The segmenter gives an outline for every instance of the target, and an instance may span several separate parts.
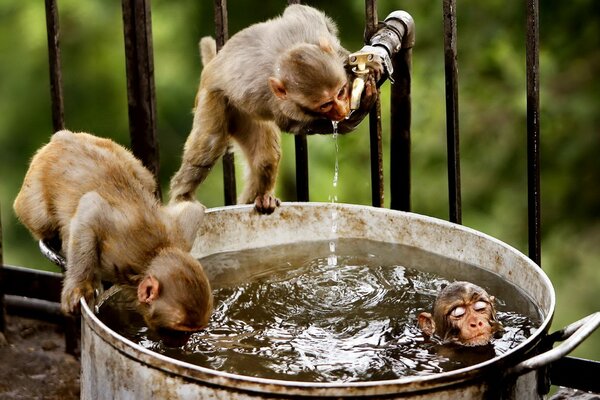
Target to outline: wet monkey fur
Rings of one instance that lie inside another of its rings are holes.
[[[14,202],[14,209],[18,218],[38,240],[48,240],[60,237],[67,262],[61,297],[61,308],[66,313],[77,313],[81,297],[91,302],[102,281],[117,283],[131,289],[133,301],[150,327],[189,331],[199,330],[207,324],[212,311],[212,296],[209,282],[200,263],[189,254],[197,230],[204,216],[204,207],[196,201],[184,202],[165,207],[154,196],[155,182],[151,173],[129,151],[110,140],[64,130],[53,135],[50,141],[34,155],[20,191]]]
[[[418,315],[418,325],[425,334],[429,336],[436,335],[446,343],[453,343],[468,346],[480,346],[489,344],[495,333],[502,331],[502,325],[498,322],[494,305],[495,297],[491,296],[482,288],[469,282],[461,281],[449,284],[438,294],[433,306],[433,313],[423,312]]]
[[[347,65],[348,52],[340,45],[336,27],[332,20],[320,11],[304,5],[290,5],[281,16],[249,27],[233,35],[217,54],[213,38],[203,38],[200,43],[204,67],[197,95],[192,129],[185,144],[181,167],[170,180],[170,203],[194,198],[197,186],[202,183],[219,157],[223,155],[232,139],[237,143],[247,162],[246,186],[238,199],[239,203],[254,203],[257,211],[270,214],[280,203],[273,193],[281,155],[280,136],[282,130],[291,133],[318,133],[309,128],[314,121],[327,122],[331,133],[331,121],[340,121],[340,132],[348,131],[343,125],[349,113],[349,96],[352,73]],[[383,73],[384,68],[379,60],[367,65],[372,71],[363,95],[360,110],[363,118],[376,100],[375,80]]]

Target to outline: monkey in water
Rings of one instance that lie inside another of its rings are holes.
[[[132,291],[135,305],[150,327],[187,331],[196,331],[206,326],[211,315],[213,299],[209,282],[200,263],[189,254],[198,227],[204,216],[204,207],[196,201],[185,202],[163,207],[153,194],[156,184],[151,173],[129,151],[110,140],[96,137],[86,133],[75,133],[64,130],[54,134],[49,142],[34,155],[20,191],[14,202],[14,209],[18,218],[38,240],[51,240],[59,236],[67,262],[61,297],[61,309],[68,314],[78,313],[80,299],[93,300],[95,292],[104,281],[120,284]]]
[[[254,203],[256,210],[262,213],[271,213],[280,203],[273,193],[281,155],[280,136],[281,130],[292,133],[324,133],[332,131],[332,121],[341,121],[338,130],[342,134],[353,129],[376,101],[376,81],[384,71],[382,61],[376,57],[366,65],[372,71],[367,81],[359,109],[347,121],[352,73],[347,64],[349,52],[342,47],[337,36],[337,28],[332,20],[319,10],[303,5],[289,5],[281,16],[246,28],[232,36],[217,54],[214,39],[206,37],[199,42],[204,66],[197,95],[192,129],[185,143],[181,166],[170,181],[170,202],[192,199],[197,187],[206,177],[218,158],[224,154],[231,139],[235,140],[247,160],[246,186],[238,201],[242,203]]]
[[[418,317],[418,324],[421,330],[428,336],[436,335],[446,343],[453,343],[468,346],[481,346],[489,344],[495,333],[502,331],[502,325],[498,322],[494,305],[495,297],[491,296],[482,288],[469,282],[459,281],[448,285],[439,293],[433,305],[433,315],[427,312],[420,313]]]

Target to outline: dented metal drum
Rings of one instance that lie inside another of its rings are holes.
[[[497,274],[528,294],[540,311],[542,322],[538,330],[519,346],[500,356],[470,367],[442,373],[382,381],[343,383],[311,383],[258,378],[221,372],[176,360],[153,352],[118,335],[97,318],[87,305],[83,304],[81,375],[82,399],[133,399],[156,398],[199,399],[230,399],[285,398],[303,396],[319,398],[368,397],[435,399],[452,398],[540,398],[537,392],[539,370],[537,360],[532,361],[528,358],[540,352],[540,343],[547,335],[555,307],[555,293],[550,281],[541,269],[522,253],[500,241],[469,228],[421,215],[365,206],[317,203],[285,203],[271,215],[258,215],[250,205],[208,209],[192,251],[197,259],[215,253],[306,241],[331,240],[331,212],[336,210],[337,238],[365,239],[402,244],[419,248],[474,265]],[[206,271],[210,278],[223,271]]]

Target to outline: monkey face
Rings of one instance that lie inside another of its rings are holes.
[[[446,335],[446,339],[469,346],[476,346],[488,344],[492,338],[493,332],[491,323],[492,317],[492,307],[488,300],[480,297],[477,301],[461,302],[453,307],[446,316],[448,328]]]
[[[418,318],[418,323],[423,332],[430,336],[435,334],[447,342],[451,342],[468,346],[477,346],[489,344],[495,332],[499,331],[503,328],[496,318],[496,314],[493,304],[495,298],[478,286],[467,282],[454,282],[443,289],[434,302],[433,315],[425,312],[420,314]]]
[[[348,84],[346,83],[327,92],[327,93],[318,105],[315,111],[321,114],[332,121],[341,121],[347,116],[350,110],[349,101],[349,95]]]

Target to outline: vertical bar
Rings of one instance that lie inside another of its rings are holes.
[[[390,171],[391,208],[404,211],[411,211],[411,205],[410,197],[411,189],[410,167],[411,163],[411,82],[412,60],[412,48],[402,48],[392,59],[394,71],[393,76],[394,82],[391,86],[391,118]]]
[[[309,201],[309,181],[308,158],[308,153],[307,136],[304,134],[294,134],[295,146],[296,181],[296,201]]]
[[[309,201],[309,177],[308,154],[307,136],[304,134],[298,134],[294,135],[295,151],[296,189],[296,201]],[[300,4],[301,0],[288,0],[288,5],[295,4]]]
[[[45,8],[49,63],[50,85],[52,124],[54,132],[60,131],[65,128],[64,117],[64,107],[62,86],[61,62],[59,40],[60,34],[59,25],[58,8],[56,0],[45,0]],[[76,355],[79,349],[79,334],[77,330],[80,323],[78,318],[75,317],[65,318],[64,330],[65,328],[65,352]],[[4,331],[5,326],[3,290],[0,290],[0,331]],[[1,222],[0,224],[0,275],[2,274],[3,262],[2,253]],[[0,276],[0,285],[3,285],[2,276]]]
[[[132,151],[154,175],[157,183],[157,197],[161,198],[161,191],[159,183],[159,162],[158,141],[156,127],[156,112],[152,37],[150,0],[122,0],[127,84],[130,137]]]
[[[234,154],[231,146],[228,147],[222,159],[223,171],[224,199],[225,205],[232,205],[236,204],[236,180],[235,173]],[[214,16],[216,37],[217,51],[220,50],[228,39],[228,23],[227,0],[214,0]]]
[[[6,331],[5,308],[4,298],[5,290],[4,291],[5,285],[3,271],[4,266],[3,261],[3,246],[2,233],[2,229],[1,212],[0,215],[0,335]]]
[[[48,51],[49,61],[50,87],[51,101],[52,123],[54,132],[64,129],[64,109],[62,87],[61,66],[61,62],[59,42],[59,25],[58,10],[56,0],[45,0],[45,5],[47,32]]]
[[[381,118],[381,106],[379,96],[380,92],[378,88],[378,93],[376,103],[370,112],[369,117],[370,143],[371,175],[372,205],[376,207],[382,207],[384,203],[384,187],[382,139]],[[378,20],[376,0],[365,0],[365,7],[366,26],[365,33],[365,43],[368,43],[368,39],[374,34],[377,28]]]
[[[451,222],[462,223],[461,195],[460,172],[459,139],[458,112],[458,78],[457,55],[456,10],[456,4],[455,0],[443,0],[444,32],[445,74],[446,104],[447,142],[448,172],[449,204],[449,216]]]
[[[528,228],[529,257],[541,267],[541,215],[540,206],[541,202],[540,195],[540,142],[539,97],[539,0],[527,0],[526,43],[527,95],[527,143],[528,199]]]

